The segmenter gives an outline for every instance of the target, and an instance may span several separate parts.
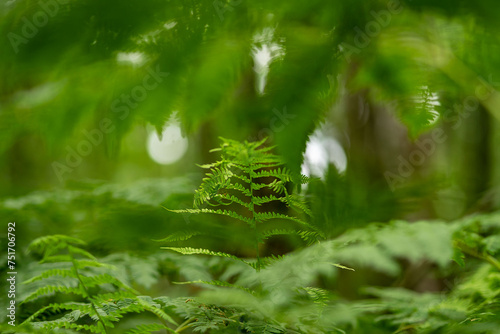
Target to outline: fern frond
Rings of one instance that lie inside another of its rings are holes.
[[[313,301],[313,302],[322,306],[326,306],[328,301],[330,298],[330,294],[328,290],[323,289],[315,287],[305,287],[303,288],[302,288],[310,297]]]
[[[296,235],[298,236],[309,244],[311,244],[318,240],[321,236],[317,233],[312,231],[294,230],[278,229],[275,229],[271,230],[265,231],[259,234],[259,240],[264,241],[269,238],[274,236],[281,235]]]
[[[211,170],[202,181],[202,183],[199,188],[195,193],[194,203],[195,207],[200,207],[204,203],[209,201],[216,195],[217,195],[219,190],[223,188],[228,184],[230,184],[230,180],[233,174],[229,169],[225,168],[218,168],[216,167]]]
[[[237,197],[233,195],[225,194],[221,194],[220,197],[221,199],[225,199],[231,202],[227,203],[228,204],[236,203],[241,205],[249,210],[253,210],[253,206],[249,203],[245,202],[241,200]]]
[[[162,239],[156,240],[153,241],[160,242],[167,242],[184,241],[189,239],[195,236],[201,235],[202,233],[198,231],[178,231]]]
[[[166,326],[159,324],[149,324],[145,325],[140,325],[126,332],[126,334],[146,334],[163,330],[166,330],[172,333],[177,333],[177,332]]]
[[[274,236],[281,235],[296,235],[297,233],[298,232],[294,230],[276,229],[272,229],[274,230],[269,230],[261,233],[259,234],[259,238],[262,242],[263,241]]]
[[[59,245],[67,245],[71,244],[84,246],[86,243],[79,239],[71,237],[64,235],[48,235],[50,236],[45,236],[38,238],[31,242],[30,246],[28,247],[28,251],[36,251],[43,252],[47,248],[55,247]]]
[[[97,304],[104,304],[110,301],[114,301],[127,300],[132,299],[136,297],[136,294],[130,291],[118,290],[118,291],[107,293],[102,293],[91,297],[91,300],[95,302]]]
[[[67,294],[71,294],[78,295],[82,297],[87,297],[87,293],[79,287],[74,287],[58,286],[48,285],[38,289],[27,297],[22,303],[26,303],[45,296],[51,295],[57,292]]]
[[[74,264],[76,264],[76,268],[79,269],[84,269],[89,267],[98,268],[117,269],[112,265],[111,265],[95,261],[83,259],[77,259],[79,260],[74,260]]]
[[[111,284],[122,289],[135,292],[134,290],[123,283],[119,280],[106,273],[104,274],[97,275],[91,276],[85,276],[81,275],[80,278],[82,283],[88,288],[94,287],[106,284]]]
[[[297,235],[307,242],[308,245],[310,245],[316,242],[318,242],[318,240],[324,238],[324,235],[318,232],[308,231],[299,230],[298,232],[297,230]]]
[[[191,255],[195,254],[200,255],[209,255],[213,256],[229,258],[240,261],[251,266],[253,265],[249,262],[243,259],[231,254],[221,252],[217,252],[206,249],[199,249],[188,247],[160,247],[163,249],[172,250],[181,254],[186,255]]]
[[[212,209],[204,209],[206,208],[198,209],[188,209],[176,210],[172,210],[165,208],[166,210],[177,213],[192,213],[190,214],[208,213],[222,215],[237,219],[246,223],[251,224],[252,220],[249,218],[244,217],[232,211],[219,209],[216,210]]]
[[[251,142],[245,141],[245,145],[249,146],[251,149],[255,150],[257,149],[264,144],[267,140],[267,138],[264,138],[259,141],[253,142]],[[235,143],[239,143],[240,142],[234,141],[231,142]],[[221,137],[220,137],[221,139],[226,140],[228,140]],[[275,147],[270,147],[271,149]]]
[[[72,262],[73,258],[72,256],[68,254],[63,254],[65,255],[54,255],[46,257],[45,257],[39,262],[42,263],[47,263],[66,262]]]
[[[52,303],[40,309],[33,314],[24,321],[23,324],[27,323],[32,322],[40,315],[46,312],[47,310],[58,311],[64,310],[65,311],[69,310],[72,311],[76,311],[76,310],[80,311],[82,315],[88,314],[92,312],[92,308],[90,304],[84,303],[70,302],[65,303]]]
[[[286,189],[285,184],[280,180],[276,179],[269,183],[261,183],[255,182],[251,184],[251,189],[254,190],[259,190],[264,188],[268,188],[279,194],[286,193]]]
[[[291,216],[274,212],[262,212],[260,213],[255,213],[255,218],[257,222],[264,222],[273,219],[279,219],[288,220],[292,221],[309,228],[315,230],[313,226],[302,220]]]
[[[290,207],[296,210],[302,211],[308,215],[308,216],[312,216],[312,213],[305,203],[301,198],[297,196],[292,194],[292,195],[285,196],[284,199],[285,203]]]
[[[285,255],[281,255],[275,256],[277,255],[271,255],[271,256],[263,258],[261,258],[261,263],[263,267],[267,267],[276,263],[284,259],[285,257]]]
[[[27,284],[54,276],[67,277],[71,277],[76,278],[76,274],[75,274],[73,269],[64,269],[54,268],[56,269],[51,269],[47,270],[41,274],[23,282],[23,284]]]
[[[176,282],[173,283],[181,285],[186,284],[204,284],[221,287],[225,287],[238,289],[246,292],[253,295],[255,294],[255,292],[249,289],[242,286],[229,283],[224,281],[214,280],[210,281],[196,280],[197,281]]]
[[[249,189],[245,188],[242,184],[238,183],[233,183],[231,184],[226,186],[225,189],[232,190],[236,190],[240,192],[244,195],[248,197],[252,197],[252,193]]]
[[[50,330],[62,328],[71,329],[78,331],[89,331],[93,333],[107,333],[101,323],[99,323],[96,325],[81,325],[71,322],[76,320],[71,319],[70,321],[62,320],[57,320],[41,322],[36,322],[31,324],[36,328],[39,328],[45,330]]]
[[[222,143],[219,148],[211,150],[210,152],[220,152],[222,159],[212,164],[202,165],[202,167],[209,170],[195,194],[194,205],[195,209],[173,210],[168,211],[179,213],[209,213],[222,215],[236,219],[246,223],[252,228],[255,240],[256,262],[243,261],[258,271],[261,266],[259,258],[259,243],[278,231],[259,236],[257,224],[274,219],[290,220],[315,232],[300,231],[294,232],[309,243],[317,240],[320,235],[311,225],[300,219],[283,214],[272,212],[256,212],[255,207],[275,201],[281,202],[294,209],[311,215],[311,211],[299,197],[290,195],[287,189],[287,183],[293,180],[291,173],[285,166],[282,158],[271,153],[272,148],[263,146],[265,139],[258,142],[242,142],[221,138]],[[202,254],[237,258],[233,256],[224,255],[205,250],[197,250],[189,248],[177,248],[176,251],[185,254]],[[216,207],[238,204],[247,210],[247,214],[236,213],[231,206],[227,210],[217,208],[211,209],[199,208],[203,203]],[[273,194],[257,195],[255,193],[261,190],[271,190]],[[289,233],[282,230],[280,234]]]
[[[265,163],[254,163],[250,166],[252,171],[254,171],[254,172],[262,169],[278,167],[282,166],[283,162],[279,161],[281,160],[272,161],[275,159],[264,159],[259,162],[263,162]],[[264,160],[269,160],[268,162],[264,162],[266,161]]]
[[[261,170],[256,172],[252,170],[249,175],[253,178],[272,177],[278,178],[282,181],[286,182],[290,182],[291,180],[291,175],[287,169],[285,168],[276,168],[278,169],[268,170]]]
[[[223,160],[221,160],[216,162],[208,164],[196,164],[196,166],[197,166],[204,169],[211,169],[219,166],[225,164],[227,164],[227,161]]]
[[[301,184],[305,184],[309,183],[313,180],[318,178],[311,177],[301,174],[300,175],[299,180]]]
[[[250,188],[253,190],[259,190],[267,187],[268,188],[274,187],[274,183],[277,180],[270,184],[264,183],[259,183],[255,182],[251,184]]]
[[[179,324],[166,313],[161,309],[160,305],[155,303],[153,299],[150,297],[138,297],[137,300],[138,304],[146,310],[156,315],[157,317],[174,325],[178,325]]]
[[[94,260],[95,262],[96,258],[93,255],[81,248],[68,245],[67,247],[69,251],[70,252],[74,254],[78,254],[91,260]]]
[[[267,185],[267,186],[275,192],[279,194],[287,193],[286,186],[285,188],[285,183],[282,181],[274,180],[274,181]]]
[[[95,273],[95,270],[89,271],[84,268],[91,267],[95,268],[104,267],[111,269],[115,267],[99,263],[93,255],[73,244],[81,244],[72,240],[58,236],[53,238],[49,237],[37,241],[34,248],[51,255],[44,258],[42,262],[55,262],[59,261],[71,263],[71,269],[64,269],[60,268],[50,269],[27,281],[26,284],[50,278],[56,278],[61,281],[61,285],[48,285],[38,289],[27,297],[22,303],[28,303],[38,298],[56,293],[73,294],[78,296],[87,302],[76,302],[56,303],[43,307],[31,315],[25,322],[26,326],[30,325],[46,332],[58,328],[63,328],[96,333],[108,333],[107,329],[114,328],[116,322],[120,321],[126,313],[133,313],[150,312],[154,314],[163,322],[169,322],[176,325],[172,318],[161,309],[159,304],[144,298],[137,297],[136,291],[118,279],[107,273]],[[58,319],[49,321],[35,321],[36,319],[47,315],[52,316],[60,316]],[[96,323],[81,325],[82,321],[88,322],[90,318]],[[47,245],[54,240],[61,244]],[[56,252],[68,252],[59,256]],[[79,260],[74,256],[84,257]],[[105,293],[111,289],[116,291]],[[61,316],[65,311],[71,311]]]
[[[247,184],[251,184],[252,182],[252,180],[244,175],[233,174],[232,177],[236,178],[246,183]],[[248,169],[244,168],[240,168],[245,172],[248,172]]]
[[[279,198],[273,195],[268,195],[270,196],[254,196],[253,199],[253,203],[256,205],[260,205],[274,201],[286,202],[285,201],[285,199],[281,197],[279,197]]]
[[[96,312],[91,316],[92,320],[99,322],[103,322],[106,327],[114,327],[113,323],[121,320],[125,314],[132,313],[140,313],[145,311],[144,308],[137,304],[135,298],[127,300],[111,301],[102,304],[95,308]]]

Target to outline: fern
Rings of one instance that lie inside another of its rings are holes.
[[[324,306],[326,306],[329,298],[329,293],[327,290],[319,288],[309,287],[305,287],[304,290],[310,297],[313,301],[315,303]]]
[[[242,142],[221,138],[222,142],[220,148],[214,149],[210,152],[220,152],[221,156],[220,160],[212,164],[200,165],[200,167],[209,170],[195,194],[194,201],[194,209],[168,210],[177,213],[186,213],[193,214],[206,213],[226,216],[240,221],[248,225],[252,230],[255,246],[256,264],[242,260],[259,271],[264,264],[259,255],[259,244],[275,234],[296,234],[309,242],[324,236],[311,225],[299,218],[285,214],[268,211],[263,211],[264,205],[274,201],[283,203],[288,207],[307,214],[312,214],[301,197],[290,193],[287,189],[287,184],[291,182],[293,178],[289,170],[285,167],[281,158],[271,152],[273,148],[263,146],[265,139],[258,142]],[[260,226],[273,220],[287,220],[306,230],[281,231],[267,232]],[[185,254],[204,254],[237,258],[226,254],[205,250],[179,249],[164,247]],[[183,234],[171,235],[161,241],[168,241],[179,240],[190,237],[190,231]],[[274,193],[258,196],[257,192],[266,189]],[[232,204],[238,205],[241,210],[236,211]],[[203,206],[211,206],[216,208],[211,209]]]
[[[197,281],[177,282],[175,283],[178,284],[205,284],[220,287],[235,288],[246,292],[253,295],[256,293],[252,290],[239,285],[233,284],[223,281],[216,280],[208,281],[197,280]]]
[[[234,306],[217,305],[198,300],[194,298],[182,298],[172,299],[165,297],[161,297],[153,299],[167,308],[171,308],[180,316],[186,320],[176,329],[176,332],[182,332],[187,329],[191,329],[193,332],[208,333],[258,333],[262,334],[281,333],[300,333],[296,331],[288,331],[279,323],[257,311]],[[240,292],[250,295],[245,292]]]
[[[264,231],[260,234],[261,242],[265,240],[274,236],[281,235],[296,235],[298,236],[308,243],[309,245],[314,243],[317,242],[320,237],[320,236],[317,232],[311,231],[292,230],[280,229],[271,229],[273,230]]]
[[[195,236],[201,235],[202,233],[198,231],[179,231],[177,232],[172,234],[165,238],[153,241],[162,242],[166,242],[183,241],[187,240]]]
[[[51,303],[32,314],[21,325],[25,327],[29,325],[44,331],[60,328],[89,331],[93,333],[108,333],[110,328],[115,327],[115,323],[121,320],[126,313],[133,313],[150,312],[156,315],[162,323],[162,328],[168,328],[166,323],[177,324],[172,318],[146,297],[138,297],[136,291],[106,272],[100,273],[94,273],[95,270],[113,267],[98,262],[96,258],[81,247],[85,245],[84,241],[61,235],[53,235],[37,239],[30,245],[29,250],[43,254],[40,263],[56,263],[60,266],[70,265],[69,269],[55,268],[46,270],[39,275],[28,280],[23,283],[31,285],[51,279],[58,284],[48,283],[44,286],[37,289],[23,300],[22,304],[26,304],[38,299],[58,293],[77,296],[80,301],[69,301],[61,303]],[[142,333],[146,333],[147,327],[137,329]],[[52,320],[40,320],[55,316],[60,316]],[[152,331],[157,329],[159,325],[150,327]]]
[[[134,329],[127,331],[126,334],[147,334],[158,331],[163,330],[168,330],[169,332],[176,333],[176,332],[171,329],[170,328],[163,325],[157,324],[149,324],[147,325],[140,325],[138,326]]]
[[[197,249],[189,247],[180,248],[178,247],[162,247],[162,249],[171,250],[175,251],[184,255],[191,255],[195,254],[202,255],[207,255],[221,257],[229,258],[237,260],[249,265],[252,267],[256,267],[257,266],[253,263],[248,261],[240,258],[234,255],[229,254],[222,252],[217,252],[205,249]]]

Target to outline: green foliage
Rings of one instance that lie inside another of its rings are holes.
[[[176,203],[191,194],[195,186],[188,177],[180,177],[172,179],[155,178],[138,180],[124,184],[103,182],[102,180],[83,180],[73,183],[66,188],[38,191],[21,196],[12,196],[0,199],[0,216],[13,217],[23,222],[16,231],[24,236],[17,241],[19,247],[27,247],[30,241],[47,234],[68,234],[87,241],[91,245],[97,244],[102,245],[98,252],[125,252],[131,249],[141,249],[147,251],[156,250],[156,245],[150,241],[158,238],[157,230],[162,229],[167,233],[173,233],[179,230],[185,223],[182,217],[170,220],[166,227],[164,210],[159,206],[163,203]],[[148,220],[148,229],[136,223],[138,218]],[[127,237],[131,235],[138,236],[132,240]]]
[[[23,305],[28,305],[50,293],[67,292],[74,296],[71,301],[49,303],[31,315],[20,328],[35,333],[38,327],[48,332],[53,328],[64,328],[80,331],[88,330],[103,331],[105,326],[99,327],[99,315],[108,329],[120,324],[128,313],[149,312],[161,319],[159,323],[140,324],[129,329],[129,333],[147,333],[162,329],[172,332],[231,333],[242,331],[261,333],[306,333],[349,332],[353,333],[398,331],[402,333],[495,333],[500,323],[499,313],[500,278],[496,260],[498,249],[491,246],[491,239],[500,233],[499,213],[473,216],[447,224],[435,221],[411,222],[396,221],[386,224],[372,224],[364,228],[354,229],[337,238],[316,243],[286,255],[261,259],[264,264],[258,272],[232,255],[187,248],[175,250],[187,254],[214,255],[218,260],[211,265],[203,257],[195,266],[206,266],[206,271],[217,262],[218,274],[207,280],[201,272],[192,274],[191,280],[177,284],[201,287],[199,295],[179,298],[161,297],[140,297],[123,283],[104,272],[96,271],[113,269],[96,259],[82,248],[83,243],[76,239],[63,236],[50,236],[33,241],[31,250],[43,253],[41,266],[57,265],[30,279],[26,285],[35,285],[57,277],[56,284],[48,283],[25,298]],[[401,274],[405,266],[421,266],[424,262],[445,276],[454,270],[456,278],[446,293],[416,292],[402,285],[394,287],[368,287],[361,292],[371,299],[352,301],[345,300],[333,289],[318,283],[318,277],[334,283],[341,275],[356,279],[371,272],[402,278]],[[181,257],[175,262],[178,267],[189,267],[189,261]],[[451,260],[462,252],[463,268]],[[178,326],[174,329],[164,323],[173,324],[172,317],[179,317]],[[60,260],[69,261],[67,267]]]
[[[174,210],[169,211],[186,214],[208,213],[226,216],[241,221],[250,227],[254,236],[257,260],[255,264],[242,260],[259,271],[263,264],[259,254],[259,244],[275,235],[296,234],[310,243],[322,236],[320,232],[311,225],[302,219],[286,214],[265,210],[266,204],[275,203],[283,203],[287,207],[310,215],[311,213],[304,201],[300,196],[291,193],[287,188],[294,178],[290,171],[285,168],[283,160],[278,156],[272,153],[273,147],[263,147],[266,139],[256,142],[242,142],[221,138],[222,142],[220,148],[214,149],[210,152],[220,152],[221,158],[217,162],[199,166],[209,170],[195,194],[194,203],[194,209]],[[203,254],[228,257],[239,259],[229,254],[201,249],[164,247],[185,254]],[[309,230],[290,230],[269,228],[267,221],[282,220],[293,222],[295,226]],[[170,236],[160,241],[170,241],[185,240],[199,233],[186,231]],[[227,209],[216,208],[212,209],[203,206],[222,207],[227,207]]]
[[[222,306],[200,302],[194,299],[179,298],[177,299],[170,299],[162,297],[155,300],[161,303],[168,308],[173,308],[175,312],[187,320],[177,329],[178,333],[190,327],[194,332],[207,333],[239,333],[243,332],[256,333],[286,333],[285,328],[278,323],[274,322],[264,315],[259,312],[252,312],[251,310],[228,306]]]
[[[21,307],[29,313],[19,330],[28,332],[51,332],[61,329],[76,332],[112,333],[116,331],[133,334],[159,331],[195,333],[343,333],[390,332],[411,333],[495,333],[499,325],[500,270],[498,236],[500,232],[500,214],[473,215],[453,222],[427,221],[409,222],[398,220],[351,229],[336,238],[325,240],[319,232],[307,222],[308,207],[300,196],[290,190],[294,177],[283,165],[283,161],[261,142],[253,143],[224,140],[217,152],[221,152],[221,159],[215,163],[202,166],[209,171],[195,194],[195,209],[173,210],[183,214],[204,213],[234,220],[246,229],[246,237],[261,246],[276,237],[298,237],[306,242],[285,255],[260,256],[256,247],[256,260],[227,252],[196,247],[196,242],[207,230],[193,228],[180,229],[159,241],[169,243],[194,242],[195,247],[161,247],[173,251],[147,255],[113,253],[100,260],[86,250],[86,244],[79,239],[61,235],[44,236],[33,241],[28,250],[41,256],[39,266],[25,282],[29,292],[23,295]],[[445,280],[449,288],[438,293],[430,291],[418,292],[410,285],[412,269],[430,280]],[[355,299],[344,297],[340,281],[367,280],[367,287],[356,292]],[[165,275],[175,287],[143,296],[129,286],[151,289]],[[369,281],[376,274],[394,279],[393,286],[377,286]],[[136,322],[132,314],[140,314],[142,319]],[[144,314],[150,314],[158,320],[145,319]],[[176,293],[173,297],[165,296],[164,291]]]
[[[394,221],[389,224],[372,224],[366,227],[349,231],[338,238],[315,244],[286,256],[273,256],[256,261],[257,265],[230,254],[186,247],[164,247],[186,255],[202,254],[238,260],[259,270],[254,272],[242,269],[233,263],[224,277],[231,278],[231,282],[218,280],[198,280],[184,283],[212,286],[199,297],[212,304],[228,307],[237,305],[247,312],[263,311],[274,322],[284,325],[286,329],[301,333],[358,330],[357,325],[365,321],[372,322],[374,328],[387,325],[401,332],[413,329],[429,332],[437,330],[457,330],[467,325],[469,331],[471,321],[484,321],[485,328],[493,327],[490,316],[484,316],[496,308],[491,300],[498,295],[484,287],[465,283],[464,286],[474,291],[482,291],[483,301],[474,307],[474,302],[456,292],[466,290],[460,284],[452,294],[440,295],[431,293],[419,294],[403,288],[369,288],[364,291],[377,299],[370,303],[364,302],[346,303],[325,289],[313,285],[320,275],[336,278],[338,270],[372,270],[394,277],[400,275],[403,268],[401,260],[417,267],[422,262],[431,263],[444,272],[450,268],[454,259],[463,265],[465,256],[470,255],[500,269],[498,262],[493,256],[499,250],[496,237],[500,227],[493,216],[478,216],[447,224],[435,221],[410,223],[402,221]],[[220,161],[202,167],[211,169],[195,195],[195,210],[180,210],[176,212],[220,214],[234,218],[248,224],[253,228],[271,219],[284,219],[294,221],[298,218],[275,212],[257,212],[254,207],[266,202],[281,201],[291,206],[285,182],[293,180],[285,169],[256,171],[264,166],[264,158],[275,169],[281,161],[275,156],[262,156],[252,153],[263,143],[248,144],[225,140],[219,150],[223,153]],[[259,235],[259,242],[276,235],[297,234],[307,240],[319,237],[318,232],[275,228],[267,230]],[[236,203],[250,213],[239,214],[229,209],[213,209],[199,208],[204,205],[229,206]],[[272,188],[278,195],[253,196],[254,189]],[[201,331],[210,330],[223,333],[214,323],[210,322],[199,327]],[[185,232],[166,239],[171,241],[188,239],[193,233]],[[332,315],[340,308],[347,309],[350,316]],[[252,184],[260,177],[273,177],[270,182]],[[296,320],[282,316],[286,314],[301,314]],[[297,221],[297,226],[310,226],[302,221]],[[497,276],[491,276],[486,282],[494,282]],[[239,196],[229,194],[231,190],[236,190]],[[302,201],[297,207],[307,209]]]
[[[217,252],[205,249],[196,249],[188,247],[181,248],[171,247],[162,247],[162,249],[171,250],[178,252],[184,255],[200,254],[214,256],[229,258],[242,261],[242,262],[247,264],[253,267],[257,268],[255,264],[249,262],[243,259],[241,259],[233,255],[221,252]]]
[[[499,181],[500,101],[498,92],[500,72],[500,14],[498,1],[380,1],[374,0],[330,1],[223,0],[199,1],[105,1],[17,0],[3,2],[0,19],[0,217],[16,222],[17,318],[23,326],[0,325],[1,333],[138,333],[159,332],[208,333],[499,333],[500,250]],[[174,111],[189,142],[189,152],[176,164],[161,167],[149,160],[143,147],[150,124],[159,134]],[[344,149],[348,167],[342,174],[330,163],[327,173],[313,180],[299,174],[311,134],[324,128],[324,154],[332,141]],[[208,173],[195,194],[194,208],[167,215],[160,207],[187,208],[199,176],[193,168],[196,159]],[[391,192],[384,177],[386,171],[398,172],[402,187]],[[234,140],[223,139],[216,163],[204,154],[220,136]],[[160,251],[155,240],[164,237],[168,252]],[[268,66],[258,67],[263,58],[269,58]],[[5,320],[5,307],[0,308],[0,320]],[[32,239],[31,254],[23,252]],[[256,138],[269,137],[266,146]],[[293,188],[306,181],[303,191]],[[100,130],[108,120],[109,131]],[[5,260],[0,271],[7,272]],[[0,252],[6,258],[6,246]]]
[[[163,324],[161,328],[167,328],[166,323],[176,324],[173,319],[151,302],[150,298],[138,297],[136,291],[108,273],[95,273],[96,269],[111,269],[111,266],[98,262],[96,258],[81,247],[86,244],[82,241],[71,237],[60,235],[53,235],[39,238],[33,241],[30,247],[30,251],[42,254],[41,264],[52,263],[62,266],[69,265],[68,269],[48,269],[41,274],[26,281],[25,284],[33,285],[39,282],[44,284],[24,299],[22,303],[26,304],[54,294],[61,293],[73,296],[78,301],[69,301],[57,303],[51,303],[30,315],[21,326],[26,325],[46,331],[59,328],[74,329],[78,331],[85,330],[95,333],[108,333],[110,328],[127,314],[132,313],[150,312],[156,315]],[[148,333],[145,327],[141,327],[141,333]],[[148,327],[155,331],[157,328]]]
[[[375,321],[393,326],[402,332],[411,332],[412,329],[422,333],[433,333],[441,331],[448,333],[497,333],[500,322],[498,315],[500,309],[497,299],[500,293],[498,286],[499,271],[487,265],[481,265],[473,275],[467,277],[456,286],[453,291],[446,295],[433,293],[421,293],[399,288],[366,288],[366,293],[379,299],[371,305],[372,309],[378,316]]]
[[[447,243],[438,245],[439,239],[427,243],[425,247],[414,247],[426,261],[433,259],[437,264],[449,266],[450,255],[455,251],[454,257],[461,253],[459,264],[463,266],[468,262],[467,271],[463,272],[447,293],[420,293],[399,287],[395,288],[378,288],[372,287],[366,288],[363,292],[377,299],[358,304],[378,316],[371,320],[382,326],[392,326],[394,330],[404,333],[434,333],[438,332],[455,333],[497,333],[500,318],[498,316],[499,307],[497,299],[500,293],[498,281],[500,267],[494,255],[495,251],[486,247],[491,239],[500,232],[498,221],[499,213],[495,214],[472,216],[441,227],[441,240],[449,239]],[[436,223],[431,224],[425,223],[399,225],[398,232],[404,232],[409,226],[418,233],[423,235],[435,232]],[[376,233],[377,239],[382,237],[380,246],[389,250],[384,242],[387,235],[384,229]],[[391,242],[395,244],[404,243],[408,244],[409,240],[392,238]],[[437,247],[432,253],[428,251],[436,246],[448,255],[448,260],[441,256]],[[415,252],[408,252],[408,258],[418,259]],[[474,263],[473,258],[482,260],[482,263]],[[412,247],[419,241],[414,240]],[[467,259],[464,254],[471,255]],[[398,257],[406,256],[400,253]],[[394,229],[389,227],[392,233]]]
[[[233,283],[222,281],[193,281],[184,283],[212,286],[200,294],[200,301],[221,307],[239,307],[247,314],[259,311],[269,317],[268,321],[280,323],[289,332],[307,333],[337,331],[341,332],[364,333],[369,328],[383,332],[388,330],[411,333],[413,329],[420,333],[446,332],[453,333],[494,333],[498,326],[498,269],[490,257],[493,253],[487,250],[481,251],[481,245],[487,245],[491,237],[499,233],[498,214],[474,216],[448,224],[434,221],[411,223],[396,221],[386,225],[374,224],[367,227],[349,231],[341,237],[315,244],[269,262],[258,272],[248,270],[232,261],[227,269],[228,274],[220,276],[230,278]],[[341,269],[346,276],[354,277],[375,271],[394,277],[400,276],[405,263],[418,267],[426,262],[442,273],[460,269],[452,260],[454,253],[463,251],[473,257],[465,257],[468,269],[447,293],[418,293],[403,287],[378,288],[372,287],[362,290],[364,296],[369,295],[372,299],[349,302],[342,299],[332,291],[314,285],[318,277],[337,278]],[[461,246],[464,239],[471,238],[478,230],[483,232],[474,251]],[[336,263],[345,263],[357,271],[345,271],[346,267]],[[213,333],[225,333],[223,328],[213,329]],[[481,265],[476,259],[483,260]]]

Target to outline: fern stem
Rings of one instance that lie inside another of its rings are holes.
[[[256,271],[259,272],[261,267],[260,257],[259,246],[259,240],[258,235],[256,218],[255,211],[254,197],[253,180],[252,175],[253,174],[249,173],[250,188],[250,201],[251,201],[250,205],[252,216],[252,225],[254,230],[255,246],[257,263],[256,264]],[[251,162],[249,166],[250,168],[248,169],[252,170],[252,166]]]
[[[177,333],[179,333],[183,331],[188,328],[189,328],[193,325],[192,322],[195,321],[195,318],[190,318],[185,321],[180,325],[179,326],[175,331]]]
[[[101,317],[94,304],[90,298],[90,295],[79,273],[77,265],[73,254],[69,246],[67,248],[69,254],[71,258],[71,261],[75,271],[76,276],[86,295],[89,300],[90,303],[93,310],[96,314],[98,318],[99,322],[101,322],[103,326],[104,332],[106,334],[108,333],[107,328],[105,323]]]
[[[261,264],[259,250],[259,246],[258,235],[255,218],[253,218],[254,230],[255,240],[255,244],[256,256],[257,262],[256,271],[259,272],[261,268]]]
[[[497,269],[498,270],[500,270],[500,263],[497,259],[492,256],[488,254],[483,254],[472,248],[468,246],[462,241],[458,240],[455,244],[460,250],[469,255],[477,258],[487,262]]]

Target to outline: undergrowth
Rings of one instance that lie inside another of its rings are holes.
[[[155,326],[155,330],[162,329],[168,329],[167,324],[176,322],[156,304],[151,302],[151,298],[138,296],[136,291],[111,275],[112,267],[100,262],[91,254],[81,247],[85,245],[81,240],[61,235],[54,235],[40,238],[34,241],[28,250],[42,254],[41,264],[53,264],[53,268],[45,270],[39,275],[28,280],[23,284],[38,285],[39,281],[42,285],[23,300],[21,304],[29,304],[41,298],[58,294],[73,296],[70,301],[49,303],[28,317],[20,326],[29,325],[33,328],[45,331],[58,328],[63,328],[89,331],[95,333],[109,333],[109,329],[115,327],[114,323],[118,322],[126,313],[133,313],[150,312],[157,316],[161,323]],[[128,333],[139,333],[144,331],[132,330]]]
[[[450,223],[435,221],[374,223],[362,228],[353,229],[334,239],[325,240],[323,231],[307,222],[308,208],[292,186],[294,179],[277,156],[259,143],[240,143],[224,139],[220,148],[221,160],[201,167],[210,170],[195,195],[194,209],[170,210],[182,214],[205,215],[221,215],[242,223],[249,232],[244,235],[255,243],[254,256],[242,257],[236,254],[203,248],[166,246],[162,252],[140,257],[136,255],[123,256],[124,264],[117,264],[116,253],[100,260],[88,252],[84,242],[75,238],[59,235],[42,237],[34,241],[29,248],[31,255],[40,254],[40,263],[28,273],[34,275],[22,285],[28,292],[20,299],[19,314],[27,314],[16,329],[2,324],[5,333],[90,333],[370,333],[497,333],[500,326],[500,213],[470,216]],[[299,235],[307,242],[286,255],[262,257],[259,252],[266,240],[275,235]],[[353,298],[343,295],[341,283],[377,275],[388,277],[395,283],[391,286],[368,285]],[[131,261],[140,266],[144,281],[149,288],[166,276],[171,284],[153,293],[140,293],[130,286]],[[163,243],[181,243],[194,240],[204,231],[191,230],[187,226],[163,239]],[[443,286],[433,290],[409,285],[413,269],[420,273],[423,279]],[[145,315],[141,324],[134,318],[134,314]],[[285,206],[265,206],[270,203],[279,203]],[[280,207],[280,213],[271,210]]]

